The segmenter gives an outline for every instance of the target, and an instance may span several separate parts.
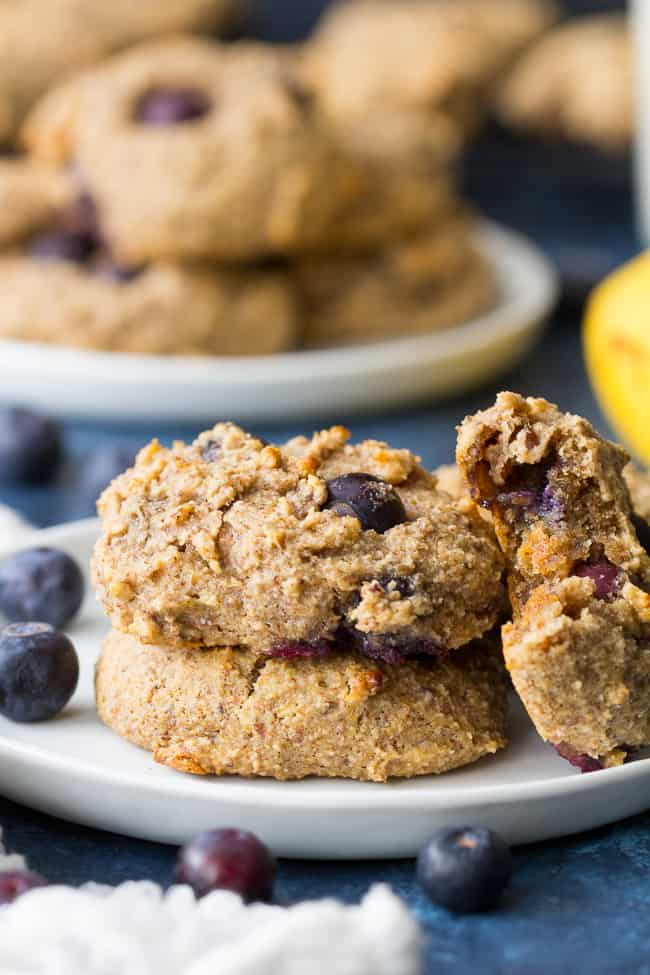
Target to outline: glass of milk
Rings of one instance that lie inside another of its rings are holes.
[[[632,19],[636,51],[637,121],[637,141],[636,158],[637,180],[637,197],[640,229],[645,243],[650,245],[650,0],[633,0],[631,7]]]

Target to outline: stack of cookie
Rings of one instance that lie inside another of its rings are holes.
[[[487,638],[504,609],[503,564],[492,530],[467,502],[449,499],[411,453],[373,440],[350,446],[347,431],[339,427],[277,446],[266,444],[233,425],[221,423],[189,445],[178,443],[168,451],[155,442],[141,452],[134,467],[111,484],[99,503],[103,531],[95,552],[93,570],[97,592],[113,626],[97,667],[97,705],[101,718],[122,736],[152,752],[157,760],[182,771],[298,778],[313,775],[375,780],[445,771],[494,752],[505,744],[505,684],[498,654]]]
[[[497,294],[493,271],[475,243],[475,221],[455,191],[454,163],[467,123],[466,101],[548,21],[545,0],[500,0],[499,11],[488,16],[475,0],[413,0],[398,4],[375,0],[336,7],[310,42],[298,50],[243,43],[226,45],[180,36],[145,43],[74,76],[49,91],[31,112],[20,134],[29,158],[0,164],[0,195],[8,201],[0,219],[0,239],[7,250],[0,260],[0,276],[7,307],[0,323],[0,336],[129,352],[234,355],[274,353],[297,346],[352,342],[448,327],[489,308]],[[349,44],[362,28],[371,31],[374,56],[355,68],[355,86],[341,85],[351,70]],[[185,8],[187,26],[197,26],[216,6],[207,0]],[[397,70],[396,50],[410,67],[411,83]],[[441,75],[439,54],[446,49],[450,59]],[[394,76],[400,79],[391,95],[386,94]],[[498,28],[501,16],[513,29]]]

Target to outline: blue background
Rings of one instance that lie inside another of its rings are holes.
[[[577,972],[649,975],[650,895],[650,814],[581,836],[517,849],[513,884],[497,912],[461,920],[431,906],[416,888],[411,861],[367,863],[281,862],[276,895],[281,902],[331,895],[355,902],[373,882],[388,881],[412,908],[427,932],[427,973],[557,975]],[[343,422],[357,438],[376,436],[415,450],[430,467],[453,457],[455,424],[467,413],[488,403],[500,387],[548,397],[566,409],[583,413],[605,428],[587,383],[581,360],[579,326],[583,298],[590,285],[609,269],[640,249],[634,230],[629,159],[607,159],[583,148],[549,148],[531,140],[517,139],[493,128],[469,154],[463,175],[468,193],[488,215],[527,232],[554,258],[563,276],[564,299],[537,351],[525,363],[498,382],[467,396],[428,408],[365,418],[337,415],[335,408],[321,423]],[[0,799],[0,817],[9,847],[25,852],[33,866],[53,881],[74,883],[90,880],[112,883],[146,877],[167,885],[171,880],[174,849],[88,830],[37,814]],[[154,435],[193,437],[198,430],[95,426],[78,421],[66,425],[67,461],[60,482],[49,488],[0,491],[0,498],[19,507],[36,523],[45,525],[89,514],[76,488],[84,458],[97,444],[118,441],[138,446]],[[313,0],[268,0],[254,7],[255,32],[278,40],[301,35],[324,4]],[[279,427],[257,426],[254,431],[276,441],[305,430],[298,424]],[[573,2],[575,12],[620,4]]]

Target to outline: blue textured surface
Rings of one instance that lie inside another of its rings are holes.
[[[331,895],[355,902],[373,882],[386,881],[406,900],[426,930],[426,975],[485,973],[491,975],[560,975],[586,972],[600,975],[650,975],[650,813],[586,835],[516,850],[513,884],[498,912],[460,920],[430,906],[415,886],[412,861],[330,864],[286,861],[281,864],[277,892],[281,902]],[[489,402],[498,388],[509,387],[526,393],[544,395],[603,424],[584,375],[579,347],[579,301],[590,282],[639,248],[634,236],[628,166],[625,160],[606,160],[580,149],[551,150],[495,132],[467,159],[466,182],[470,192],[488,213],[534,236],[557,261],[565,282],[567,300],[535,354],[526,363],[488,388],[439,406],[362,420],[333,413],[322,422],[344,422],[356,437],[377,436],[418,451],[430,467],[450,459],[453,453],[454,426],[466,413]],[[165,884],[171,880],[174,850],[69,825],[32,812],[0,799],[0,817],[9,845],[26,853],[36,868],[54,881],[77,883],[90,879],[105,882],[146,877]],[[78,423],[67,426],[68,464],[59,484],[52,488],[0,492],[1,498],[20,507],[33,521],[44,525],[85,515],[74,487],[83,458],[96,443],[119,439],[137,446],[155,433],[168,440],[172,435],[192,436],[196,430],[108,429]],[[267,2],[258,18],[260,29],[281,36],[304,29],[323,0],[295,5],[286,0],[273,6],[272,25]],[[299,425],[278,427],[259,426],[256,431],[273,440],[302,431]],[[576,0],[575,9],[590,6]]]

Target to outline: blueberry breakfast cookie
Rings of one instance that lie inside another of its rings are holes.
[[[302,303],[304,318],[304,341],[310,345],[342,344],[430,332],[458,324],[494,305],[497,288],[494,271],[475,245],[473,220],[467,215],[457,213],[428,231],[398,242],[373,256],[304,260],[296,265],[296,281]]]
[[[561,412],[546,401],[502,392],[493,407],[465,420],[459,431],[457,460],[476,501],[492,512],[496,532],[507,562],[514,621],[503,626],[503,653],[516,689],[542,737],[553,743],[562,755],[585,770],[622,763],[631,749],[650,743],[650,561],[634,530],[628,490],[621,473],[628,459],[622,449],[600,437],[585,419]]]
[[[256,44],[221,46],[186,37],[147,43],[85,74],[45,100],[26,125],[24,139],[33,154],[46,161],[74,164],[82,184],[97,204],[103,235],[120,261],[133,265],[151,259],[196,260],[252,260],[304,248],[328,237],[339,213],[363,193],[365,173],[342,152],[325,127],[321,126],[313,102],[293,79],[284,54]]]
[[[93,204],[67,175],[37,163],[3,159],[0,164],[0,242],[6,250],[0,253],[0,337],[65,345],[137,353],[163,354],[230,355],[265,354],[291,348],[298,332],[298,309],[294,288],[287,272],[281,269],[219,269],[208,266],[182,266],[165,261],[139,266],[118,265],[103,241]]]
[[[328,11],[304,53],[303,70],[318,92],[325,113],[337,121],[363,119],[377,110],[389,114],[395,111],[410,113],[423,130],[440,126],[440,115],[454,122],[462,131],[475,123],[486,86],[528,42],[549,26],[556,14],[553,5],[540,0],[441,0],[432,3],[419,0],[360,0],[337,3]]]
[[[166,450],[155,441],[141,452],[134,468],[117,479],[99,500],[102,533],[94,554],[93,573],[98,595],[114,627],[145,642],[171,646],[244,646],[256,652],[284,658],[330,655],[343,643],[374,659],[396,663],[413,654],[438,655],[465,645],[492,629],[503,607],[502,558],[488,528],[468,503],[457,503],[436,490],[434,477],[421,468],[415,455],[373,440],[351,446],[346,429],[337,426],[308,438],[295,438],[281,447],[263,443],[232,424],[219,424],[188,446],[180,442]]]
[[[270,659],[251,651],[225,648],[197,653],[163,645],[146,646],[129,636],[113,631],[105,642],[96,672],[96,699],[100,718],[126,739],[152,752],[155,760],[182,771],[198,774],[234,774],[296,780],[313,774],[375,781],[447,771],[491,754],[505,745],[505,680],[499,656],[483,643],[456,653],[447,660],[414,661],[394,666],[346,653],[321,658],[290,661]]]
[[[143,38],[170,31],[215,28],[230,19],[234,8],[233,0],[157,0],[147,3],[122,0],[107,2],[103,0],[3,0],[0,4],[0,142],[11,142],[31,104],[52,84],[74,71],[96,62],[109,53]]]
[[[589,143],[606,150],[626,148],[631,142],[635,126],[632,42],[625,17],[616,15],[601,15],[571,21],[556,28],[524,54],[504,81],[496,96],[496,111],[505,124],[544,135],[561,137],[574,141]]]

